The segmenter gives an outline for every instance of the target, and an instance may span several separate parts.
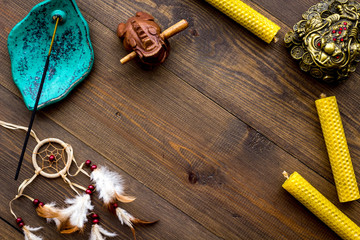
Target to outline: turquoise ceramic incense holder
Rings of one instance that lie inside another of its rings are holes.
[[[68,95],[68,93],[88,75],[93,65],[94,57],[93,49],[90,41],[89,30],[87,23],[81,14],[74,0],[47,0],[36,5],[25,18],[12,29],[8,37],[8,48],[11,61],[11,67],[13,79],[22,94],[25,104],[29,110],[33,110],[50,44],[55,25],[54,16],[60,16],[61,20],[58,26],[50,58],[49,66],[39,102],[38,109],[59,101]]]

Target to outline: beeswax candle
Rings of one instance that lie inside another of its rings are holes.
[[[228,16],[237,22],[263,40],[268,43],[272,41],[280,28],[279,26],[246,4],[239,0],[205,0]]]
[[[322,96],[322,98],[315,101],[326,145],[331,166],[337,191],[340,202],[346,202],[355,200],[360,198],[360,196],[354,171],[343,127],[335,96],[329,97]]]
[[[350,219],[317,190],[297,172],[294,172],[284,183],[282,186],[285,189],[307,208],[322,221],[342,238],[346,240],[360,240],[360,228]],[[287,176],[286,172],[283,172],[284,176]]]

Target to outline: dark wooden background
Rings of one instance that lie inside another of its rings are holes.
[[[301,18],[301,14],[318,0],[248,0],[244,1],[281,26],[278,43],[266,44],[203,0],[91,0],[77,0],[77,4],[88,23],[95,54],[95,63],[90,76],[63,101],[39,112],[33,128],[40,138],[57,137],[72,145],[78,161],[92,160],[122,174],[127,184],[126,192],[137,197],[135,202],[121,206],[137,217],[148,220],[160,219],[156,225],[136,228],[139,239],[338,239],[337,235],[308,211],[281,187],[284,180],[282,171],[297,171],[354,221],[360,225],[360,201],[344,204],[339,204],[314,102],[322,92],[337,97],[357,179],[360,180],[360,106],[360,93],[359,71],[355,72],[347,81],[338,86],[329,86],[318,82],[299,70],[297,63],[291,59],[283,42],[284,35]],[[173,51],[163,65],[151,71],[141,70],[135,62],[120,66],[119,59],[126,54],[115,32],[117,25],[141,10],[152,13],[163,29],[185,18],[189,23],[188,29],[169,40]],[[27,127],[31,113],[25,108],[20,94],[12,80],[10,61],[7,49],[7,36],[15,24],[25,17],[38,0],[19,1],[11,0],[0,0],[0,119]],[[0,133],[0,181],[1,239],[23,239],[8,208],[8,203],[15,195],[19,184],[34,173],[30,160],[35,141],[30,140],[19,180],[13,179],[25,134],[20,131],[12,131],[1,128]],[[46,224],[44,219],[37,217],[30,201],[22,199],[15,203],[15,212],[32,226],[45,226],[41,233],[45,239],[88,239],[90,223],[84,233],[65,236],[56,233],[54,225]],[[59,179],[47,181],[39,177],[26,191],[29,195],[37,197],[46,202],[55,201],[59,204],[67,197],[73,196],[73,192]],[[102,217],[102,226],[119,234],[118,239],[133,239],[130,229],[123,226],[101,206],[100,201],[93,196],[97,211]],[[80,176],[79,183],[88,181]]]

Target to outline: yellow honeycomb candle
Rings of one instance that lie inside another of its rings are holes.
[[[335,96],[329,97],[325,97],[323,94],[322,98],[315,101],[326,145],[331,166],[337,191],[340,202],[346,202],[355,200],[360,198],[359,191],[350,155],[338,107]]]
[[[360,228],[350,219],[317,190],[297,172],[294,172],[289,178],[284,171],[284,176],[288,177],[287,179],[282,186],[285,189],[307,208],[343,239],[348,240],[360,240]]]
[[[269,44],[273,40],[280,28],[279,26],[246,4],[239,0],[205,0],[228,16],[246,28],[260,38]]]

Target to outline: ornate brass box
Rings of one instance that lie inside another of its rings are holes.
[[[292,57],[300,62],[300,67],[303,71],[308,72],[314,77],[328,83],[335,83],[340,82],[348,77],[350,73],[355,71],[357,62],[360,62],[359,25],[360,5],[357,1],[339,0],[324,0],[308,9],[302,16],[303,19],[294,25],[293,30],[286,34],[284,40],[286,45],[289,49]]]

